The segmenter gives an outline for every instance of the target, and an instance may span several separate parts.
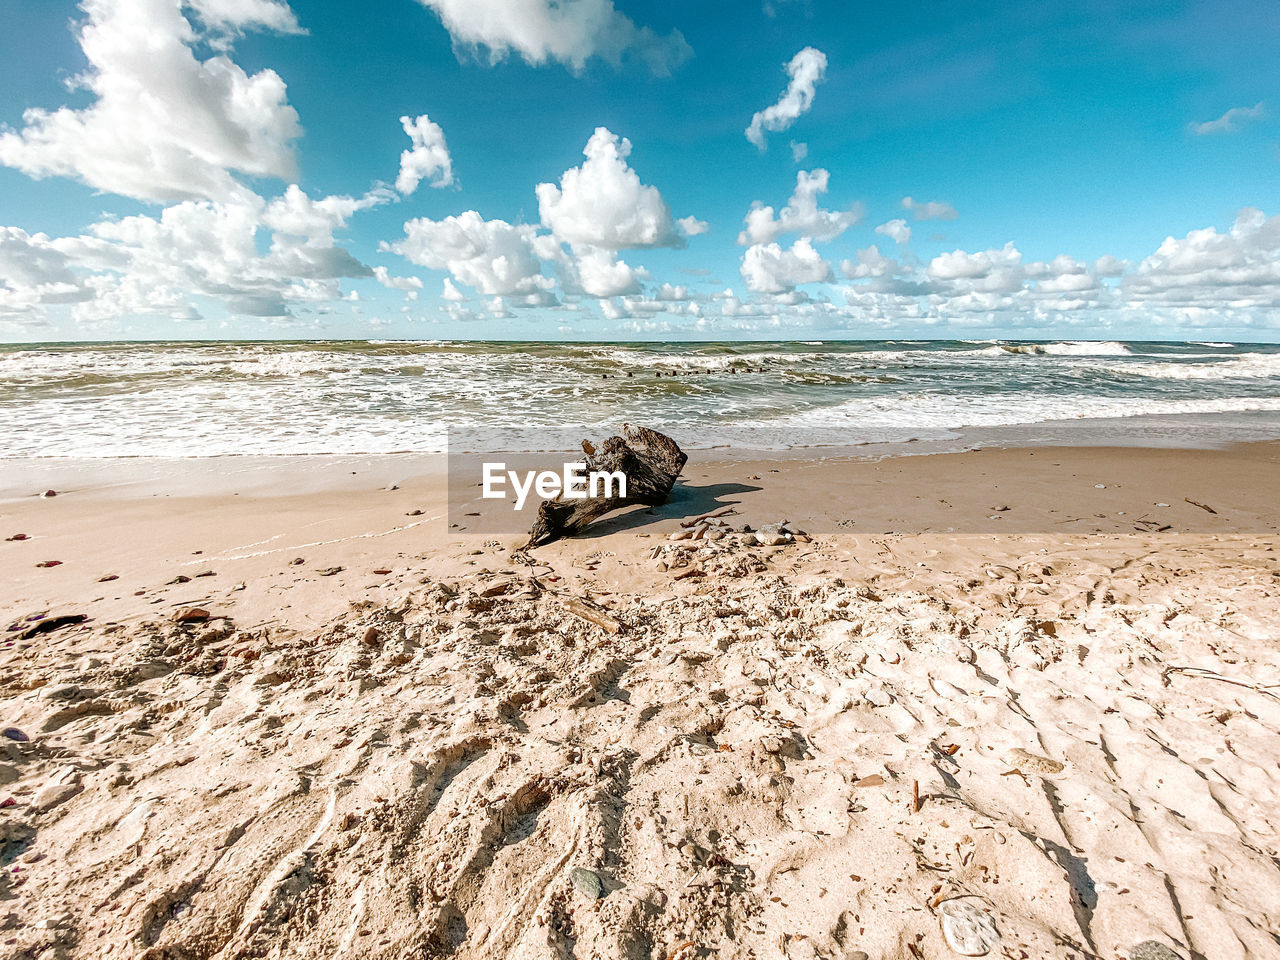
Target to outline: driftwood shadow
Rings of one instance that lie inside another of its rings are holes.
[[[734,482],[703,485],[699,486],[680,483],[674,487],[665,503],[651,507],[637,505],[614,516],[598,520],[573,537],[579,540],[588,540],[639,528],[668,519],[683,519],[700,516],[728,506],[736,505],[739,501],[728,498],[763,489],[758,486]]]

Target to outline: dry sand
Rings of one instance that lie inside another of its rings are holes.
[[[974,942],[1005,958],[1268,958],[1280,956],[1280,445],[1257,444],[1216,451],[1033,448],[893,459],[715,463],[696,456],[672,505],[609,520],[589,536],[534,551],[534,566],[512,561],[518,538],[481,516],[470,530],[449,529],[440,472],[394,462],[279,465],[272,485],[228,480],[217,461],[125,486],[54,463],[46,474],[59,496],[0,502],[0,548],[0,622],[30,628],[61,614],[90,620],[27,638],[0,633],[5,758],[0,758],[0,955],[66,957],[948,958],[943,918],[968,915]],[[716,540],[671,541],[684,518],[725,506],[734,531]],[[810,535],[768,548],[735,531],[786,518]],[[569,611],[569,598],[586,596],[622,626],[613,634]],[[210,618],[182,625],[174,615],[192,606]]]

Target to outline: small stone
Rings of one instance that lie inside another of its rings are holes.
[[[373,646],[378,644],[380,637],[378,629],[374,626],[369,626],[364,634],[361,641],[364,646]]]
[[[865,700],[873,706],[878,707],[886,707],[894,703],[893,698],[889,693],[878,687],[872,687],[866,691],[863,696]]]
[[[985,956],[1000,943],[1000,934],[989,914],[975,903],[966,899],[954,899],[945,901],[937,906],[942,932],[949,947],[958,954],[965,956]]]
[[[210,617],[209,611],[196,607],[185,607],[177,611],[174,616],[175,623],[191,623],[207,621]]]
[[[38,568],[50,568],[58,566],[62,564],[62,561],[58,560],[45,560],[34,565]]]
[[[49,489],[40,495],[43,498],[53,498],[58,495],[56,491],[51,489]]]
[[[1104,484],[1099,483],[1094,485],[1095,489],[1106,489],[1106,485]]]
[[[98,582],[102,583],[115,581],[115,580],[119,579],[118,575],[112,574],[108,574],[98,579],[97,583]]]
[[[590,900],[600,900],[604,895],[604,887],[600,876],[594,871],[579,867],[573,869],[571,873],[571,880],[576,889]]]
[[[335,566],[319,571],[319,576],[332,576],[343,571],[345,568],[342,566]]]
[[[1180,956],[1173,950],[1164,944],[1154,940],[1147,940],[1133,946],[1130,951],[1130,960],[1181,960]]]
[[[1007,756],[1007,762],[1021,770],[1043,776],[1051,776],[1062,772],[1065,768],[1064,764],[1056,760],[1031,753],[1021,748],[1014,748]]]
[[[83,786],[77,778],[65,783],[50,784],[37,792],[33,798],[31,806],[36,812],[45,812],[67,801],[84,790]]]
[[[210,569],[211,570],[206,570],[196,574],[195,577],[197,578],[210,577],[216,576],[216,572]]]
[[[59,929],[70,925],[71,921],[70,914],[58,914],[42,918],[34,923],[36,929],[46,930]]]
[[[29,539],[29,535],[22,533],[18,533],[6,538],[7,542],[24,541]]]
[[[19,742],[29,742],[29,737],[22,731],[15,727],[9,727],[2,730],[2,735],[9,740]]]

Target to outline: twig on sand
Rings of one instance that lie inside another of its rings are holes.
[[[1166,686],[1170,674],[1178,673],[1203,679],[1211,679],[1246,688],[1280,701],[1280,695],[1273,691],[1280,688],[1280,684],[1260,684],[1245,680],[1228,677],[1203,668],[1187,666],[1171,666],[1164,669],[1162,678]]]
[[[561,602],[563,607],[569,612],[602,628],[611,634],[618,634],[624,625],[602,608],[584,599],[576,597],[562,597]]]
[[[1217,511],[1211,507],[1203,503],[1188,498],[1184,498],[1184,501],[1203,510],[1211,514],[1217,514]]]
[[[693,527],[707,520],[721,517],[736,511],[733,506],[726,506],[709,513],[690,519],[686,520],[681,523],[681,527],[688,528]]]

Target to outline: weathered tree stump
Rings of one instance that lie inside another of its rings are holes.
[[[605,440],[598,450],[586,439],[582,444],[588,471],[621,472],[626,478],[626,496],[599,496],[569,499],[563,496],[541,502],[525,548],[540,546],[576,534],[607,513],[634,504],[656,506],[665,502],[688,457],[671,438],[648,428],[623,423],[620,433]]]

